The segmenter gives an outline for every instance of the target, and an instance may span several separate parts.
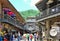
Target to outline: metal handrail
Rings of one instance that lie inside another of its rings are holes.
[[[5,19],[12,24],[19,27],[23,27],[21,23],[17,20],[16,20],[10,16],[6,14],[4,15],[4,19]]]

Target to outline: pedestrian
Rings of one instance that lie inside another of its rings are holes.
[[[0,41],[3,41],[3,39],[1,35],[0,36]]]
[[[18,41],[18,37],[15,33],[15,37],[14,35],[13,41]]]
[[[38,31],[36,35],[37,41],[39,37]]]
[[[14,33],[13,36],[13,41],[14,41],[15,37]]]
[[[3,41],[3,33],[4,32],[0,31],[0,41]]]
[[[35,32],[34,35],[34,41],[36,41],[36,37],[37,37]]]
[[[29,41],[29,34],[27,32],[26,37],[27,41]]]
[[[7,32],[5,32],[4,37],[4,41],[8,41],[8,36]]]
[[[33,36],[34,35],[30,34],[30,41],[32,41]]]
[[[11,32],[10,37],[10,41],[13,41],[13,34]]]
[[[26,33],[24,33],[23,36],[23,40],[26,41]]]
[[[4,36],[4,40],[2,41],[8,41]]]
[[[18,41],[20,41],[21,37],[21,35],[19,31],[18,33]]]

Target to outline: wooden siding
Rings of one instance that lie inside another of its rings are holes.
[[[22,23],[24,23],[24,19],[23,18],[19,13],[13,6],[8,0],[0,0],[1,4],[2,2],[3,7],[8,7],[6,8],[12,9],[10,10],[16,14],[17,21],[18,20]]]

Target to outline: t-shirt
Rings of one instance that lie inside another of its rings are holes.
[[[23,34],[23,37],[26,38],[26,34]]]
[[[26,34],[26,38],[29,38],[29,34]]]
[[[4,40],[4,41],[8,41],[5,37]]]
[[[3,32],[0,31],[0,35],[4,36],[3,35]]]
[[[13,41],[18,41],[18,38],[14,38]]]
[[[36,38],[36,32],[34,35],[34,38]]]
[[[7,14],[11,16],[11,15],[15,13],[11,12],[7,12]]]
[[[30,39],[34,38],[33,37],[32,33],[31,35],[30,33]]]

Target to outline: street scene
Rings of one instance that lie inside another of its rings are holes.
[[[60,0],[0,0],[0,41],[60,41]]]

